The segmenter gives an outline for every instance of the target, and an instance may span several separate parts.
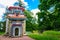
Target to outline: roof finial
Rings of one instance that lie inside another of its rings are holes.
[[[24,7],[25,7],[23,2],[21,1],[23,0],[18,0],[19,2],[19,6]]]

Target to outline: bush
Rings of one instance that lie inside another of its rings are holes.
[[[54,35],[60,35],[60,32],[58,31],[46,31],[42,33],[44,34],[51,35],[49,34]]]
[[[6,32],[1,32],[0,30],[0,35],[2,35]]]
[[[36,40],[60,40],[59,35],[60,37],[60,32],[54,31],[46,31],[41,34],[32,34],[34,33],[27,35],[30,37]]]
[[[44,34],[43,35],[53,36],[58,37],[60,37],[60,31],[46,31],[42,33]]]

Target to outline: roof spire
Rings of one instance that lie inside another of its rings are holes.
[[[19,1],[19,6],[21,7],[25,7],[23,2],[21,0],[17,0]]]

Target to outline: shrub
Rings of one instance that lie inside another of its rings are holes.
[[[56,31],[46,31],[41,34],[36,34],[32,33],[28,35],[30,37],[36,40],[60,40],[59,36],[60,38],[60,32]]]
[[[60,32],[58,31],[47,31],[43,32],[43,35],[53,36],[58,37],[60,37]]]
[[[0,30],[0,35],[2,35],[6,32],[1,32]]]

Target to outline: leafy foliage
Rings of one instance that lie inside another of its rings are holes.
[[[4,26],[6,26],[6,22],[0,22],[0,33],[1,31],[5,32],[6,27]]]
[[[59,30],[60,29],[60,11],[59,11],[60,10],[60,0],[39,0],[40,1],[40,4],[38,5],[38,7],[40,9],[41,12],[39,12],[37,15],[38,15],[39,31],[42,31],[42,30]],[[40,19],[43,18],[41,22]],[[53,12],[50,11],[53,10]],[[53,9],[52,8],[53,7]],[[54,10],[53,9],[54,9]]]
[[[37,30],[38,29],[38,25],[35,23],[35,21],[33,21],[33,18],[32,15],[33,15],[32,12],[29,11],[29,10],[25,10],[24,13],[26,15],[26,29],[27,31],[33,31],[33,30]],[[33,21],[33,22],[32,21]]]

